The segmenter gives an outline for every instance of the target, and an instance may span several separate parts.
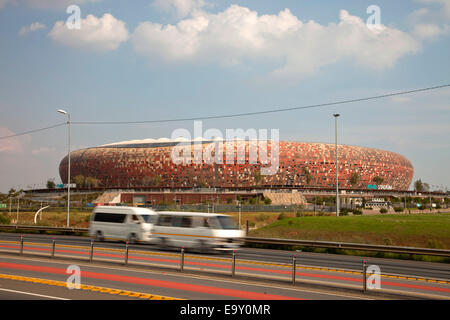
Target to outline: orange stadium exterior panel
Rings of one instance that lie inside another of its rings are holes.
[[[78,150],[71,152],[71,171],[72,183],[77,175],[99,179],[99,186],[108,188],[121,187],[141,187],[182,188],[215,187],[222,188],[245,187],[322,187],[327,188],[335,186],[335,144],[279,141],[279,169],[275,175],[260,175],[260,168],[268,166],[250,162],[249,152],[252,148],[252,142],[245,141],[245,159],[239,164],[236,160],[228,164],[225,158],[226,150],[236,150],[235,143],[223,141],[224,150],[222,163],[211,164],[206,161],[187,164],[176,164],[172,159],[172,151],[177,142],[149,143],[120,143]],[[339,187],[360,189],[372,184],[375,177],[382,177],[382,184],[397,190],[407,190],[411,183],[414,171],[411,162],[403,156],[393,152],[357,146],[338,145]],[[60,163],[59,172],[63,182],[67,184],[67,155]],[[214,146],[214,142],[204,141],[200,143],[202,150]],[[357,183],[349,181],[355,172],[358,176]],[[269,143],[268,153],[272,152]],[[192,156],[195,148],[191,146]]]

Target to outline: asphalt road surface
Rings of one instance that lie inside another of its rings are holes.
[[[241,281],[271,282],[260,285],[265,288],[284,287],[281,291],[273,293],[274,297],[309,299],[333,299],[364,298],[368,295],[343,294],[331,289],[321,289],[320,293],[311,290],[301,291],[301,287],[295,286],[295,295],[287,294],[292,292],[292,252],[286,251],[243,248],[238,251],[236,261],[235,278],[230,278],[232,262],[230,254],[198,254],[190,252],[185,254],[184,273],[196,273],[196,275],[180,275],[180,253],[176,251],[159,251],[147,245],[134,245],[129,247],[128,266],[124,266],[125,244],[110,242],[95,243],[93,259],[94,263],[105,263],[114,264],[113,268],[125,268],[127,274],[134,267],[153,268],[158,281],[173,277],[170,281],[177,283],[180,278],[192,277],[197,281],[184,286],[194,285],[201,278],[207,277],[210,282],[214,276],[221,278],[214,280],[213,288],[221,282],[228,290],[236,290],[242,286]],[[367,258],[368,265],[377,265],[382,273],[380,292],[409,295],[430,299],[450,299],[450,268],[448,264]],[[0,257],[0,272],[15,269],[18,273],[23,263],[10,262],[11,259],[22,259],[32,256],[43,257],[40,268],[52,263],[57,263],[57,259],[50,260],[52,239],[56,241],[55,258],[74,259],[92,269],[93,264],[89,263],[90,239],[85,237],[36,235],[28,234],[24,235],[24,256],[18,256],[20,234],[0,233],[0,252],[9,253]],[[296,268],[296,283],[312,286],[329,286],[350,289],[355,294],[363,285],[361,267],[362,257],[309,253],[297,253]],[[246,299],[246,295],[238,295],[222,296],[214,290],[205,295],[188,289],[189,294],[181,294],[177,290],[174,298],[193,299],[224,299],[229,298]],[[173,291],[161,291],[160,287],[156,292],[165,292],[171,295]],[[29,272],[26,266],[21,272]],[[284,286],[290,286],[288,291]],[[254,292],[247,288],[248,292]]]

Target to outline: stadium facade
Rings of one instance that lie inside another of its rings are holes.
[[[212,152],[216,159],[223,159],[210,164],[206,161],[176,164],[173,159],[174,148],[181,143],[164,139],[136,140],[83,149],[71,152],[71,181],[77,176],[96,178],[99,187],[109,188],[126,187],[193,188],[242,188],[262,187],[267,188],[290,187],[313,187],[324,188],[335,187],[335,144],[280,141],[278,145],[279,167],[275,174],[261,176],[260,169],[268,166],[252,162],[250,152],[254,146],[251,141],[244,141],[245,153],[245,161],[227,161],[226,156],[227,150],[237,152],[236,143],[227,141],[223,142],[223,154],[219,158]],[[386,187],[395,190],[408,190],[412,180],[414,172],[412,164],[403,156],[393,152],[357,146],[338,145],[339,188],[367,189],[377,181]],[[60,163],[59,171],[63,183],[67,183],[67,170],[68,160],[67,155]],[[200,141],[197,146],[203,152],[217,146],[217,141]],[[195,146],[189,142],[192,159],[195,155]],[[269,142],[267,153],[271,154],[271,147]]]

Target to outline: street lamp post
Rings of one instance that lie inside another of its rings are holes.
[[[336,160],[335,158],[336,166],[336,182],[335,180],[336,188],[336,216],[339,216],[339,201],[338,182],[338,157],[337,134],[337,118],[341,115],[339,114],[333,114],[333,115],[335,118],[335,152]]]
[[[68,190],[67,209],[67,227],[69,227],[70,207],[70,166],[71,168],[70,156],[70,113],[67,112],[63,110],[60,109],[56,111],[62,114],[64,114],[68,116],[68,123],[67,121],[68,127],[68,181],[67,179],[68,186]]]
[[[239,229],[243,228],[241,226],[241,204],[240,200],[238,205],[239,211]]]

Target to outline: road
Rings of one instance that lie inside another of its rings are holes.
[[[95,243],[93,259],[93,263],[89,262],[90,239],[83,237],[36,235],[28,234],[24,236],[24,256],[18,256],[20,234],[0,233],[0,252],[6,253],[0,257],[0,273],[11,274],[11,269],[15,272],[32,272],[29,276],[36,276],[46,267],[56,264],[57,274],[67,263],[49,259],[51,252],[51,244],[54,237],[57,244],[55,254],[57,258],[74,259],[76,265],[83,264],[85,272],[105,273],[97,264],[105,264],[101,268],[117,272],[122,267],[124,274],[118,273],[111,276],[122,276],[136,273],[136,278],[144,278],[142,272],[148,276],[150,272],[154,281],[168,281],[165,286],[156,288],[153,294],[185,299],[245,299],[255,297],[264,292],[268,298],[267,287],[274,297],[309,299],[332,299],[365,298],[369,296],[359,294],[362,288],[361,257],[297,252],[296,285],[292,286],[292,252],[277,250],[242,248],[237,253],[235,277],[231,280],[232,260],[229,255],[185,253],[184,273],[180,273],[180,253],[176,251],[169,252],[156,250],[150,246],[136,245],[129,247],[128,265],[124,267],[124,243]],[[378,265],[382,271],[381,288],[378,292],[407,295],[429,299],[450,299],[450,267],[446,264],[371,258],[367,259],[368,265]],[[226,290],[241,290],[247,294],[233,292],[226,296],[211,289],[199,290],[190,290],[197,285]],[[33,261],[35,270],[20,260],[30,258],[42,260]],[[186,290],[172,287],[172,283],[184,283],[183,288],[191,288]],[[98,286],[108,286],[115,283],[108,282],[94,284]],[[149,287],[133,287],[133,290],[142,290]],[[91,281],[100,281],[94,277]]]
[[[107,298],[114,297],[118,298],[131,296],[109,293],[113,290],[151,295],[162,299],[227,300],[241,299],[268,300],[281,300],[304,299],[322,300],[331,299],[366,299],[362,294],[342,294],[328,293],[317,290],[309,290],[284,284],[274,285],[241,280],[232,281],[201,275],[183,274],[173,271],[162,272],[127,266],[112,265],[98,263],[94,264],[78,262],[52,261],[48,258],[26,257],[13,257],[0,255],[0,277],[6,277],[6,275],[15,275],[14,279],[0,279],[0,288],[25,292],[29,291],[27,285],[42,286],[42,291],[34,286],[32,293],[68,299],[98,299],[99,292],[95,293],[88,289],[74,289],[70,290],[64,285],[71,275],[66,269],[74,262],[81,270],[81,284],[85,286],[91,286],[109,289],[110,291],[102,294]],[[57,281],[53,284],[46,284],[44,280]],[[95,294],[90,296],[80,296],[80,293]]]

